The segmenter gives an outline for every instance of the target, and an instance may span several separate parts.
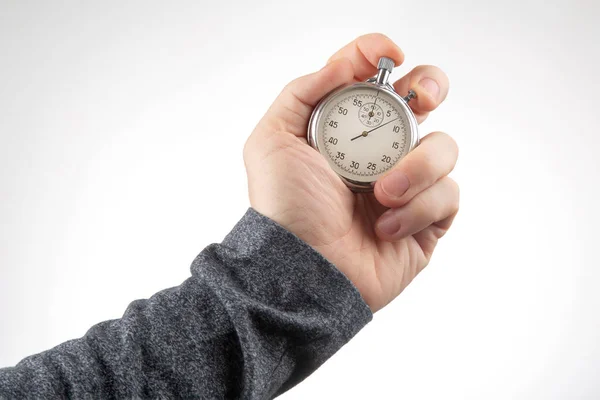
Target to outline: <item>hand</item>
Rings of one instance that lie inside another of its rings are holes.
[[[354,194],[332,170],[323,156],[306,143],[307,124],[314,107],[328,92],[347,83],[364,80],[376,73],[379,57],[388,56],[399,66],[404,60],[403,51],[388,38],[379,34],[370,34],[358,38],[334,54],[322,70],[295,80],[287,85],[258,124],[245,144],[244,159],[247,171],[250,202],[254,209],[277,222],[309,244],[331,262],[353,282],[374,313],[393,300],[429,262],[437,242],[449,228],[458,210],[459,192],[457,184],[448,176],[456,163],[458,151],[456,144],[446,133],[434,132],[423,138],[421,144],[376,183],[373,194]],[[419,66],[393,84],[399,95],[405,95],[412,87],[418,96],[409,103],[420,123],[444,100],[448,91],[448,79],[440,69],[432,66]]]

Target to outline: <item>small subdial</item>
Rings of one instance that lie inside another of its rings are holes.
[[[383,119],[384,113],[381,107],[374,103],[366,103],[360,107],[359,112],[359,119],[364,126],[371,127],[375,127],[381,124]]]

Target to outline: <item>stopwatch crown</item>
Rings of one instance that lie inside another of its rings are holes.
[[[395,64],[393,60],[389,58],[385,57],[381,57],[379,60],[377,69],[383,69],[391,73],[393,69]]]

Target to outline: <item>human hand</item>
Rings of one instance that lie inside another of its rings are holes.
[[[428,263],[438,241],[449,228],[458,210],[459,186],[448,176],[457,161],[458,149],[453,139],[445,133],[435,132],[424,137],[419,145],[376,183],[373,193],[353,193],[332,170],[324,157],[308,145],[306,138],[308,122],[314,107],[322,97],[341,85],[364,80],[376,73],[378,58],[385,56],[393,59],[398,66],[403,62],[404,54],[389,38],[379,34],[369,34],[358,38],[334,54],[322,70],[295,80],[287,85],[260,121],[247,141],[244,150],[251,206],[298,236],[331,262],[353,282],[372,311],[376,312],[395,298]],[[420,124],[445,98],[449,88],[447,76],[438,68],[433,66],[419,66],[393,84],[395,89],[402,97],[412,88],[418,96],[409,103]]]

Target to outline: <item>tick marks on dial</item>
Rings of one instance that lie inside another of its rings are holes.
[[[406,146],[406,133],[405,122],[400,111],[384,96],[379,97],[380,90],[367,93],[353,94],[340,99],[327,107],[327,111],[319,126],[322,148],[330,163],[349,176],[363,177],[376,176],[386,172],[404,155]],[[375,133],[375,139],[369,139],[362,145],[350,145],[352,141],[362,137],[370,137],[372,132],[395,121],[397,126],[390,127],[390,131]],[[368,125],[361,121],[361,111],[364,115],[364,120],[370,120],[372,124]],[[350,134],[356,134],[360,132],[358,136],[350,138]],[[375,124],[375,118],[380,120]],[[361,124],[367,128],[361,129]],[[381,161],[385,155],[385,162]],[[381,114],[377,115],[378,110]]]

